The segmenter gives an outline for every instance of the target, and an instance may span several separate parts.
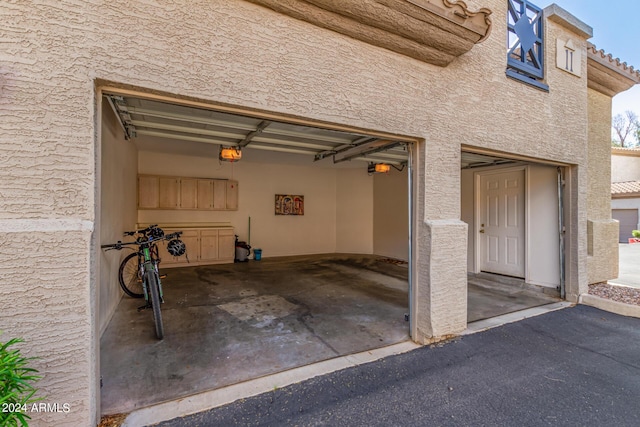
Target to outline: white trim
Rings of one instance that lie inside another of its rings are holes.
[[[0,232],[11,233],[36,232],[51,232],[74,231],[87,231],[92,232],[94,229],[94,222],[77,218],[70,218],[68,219],[16,219],[0,220]]]

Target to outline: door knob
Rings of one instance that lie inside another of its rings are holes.
[[[485,233],[485,231],[486,230],[483,229],[479,230],[479,233]]]

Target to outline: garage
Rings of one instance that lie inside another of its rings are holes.
[[[633,237],[632,230],[638,229],[638,209],[612,209],[612,218],[619,221],[619,243],[628,243],[629,238]]]
[[[467,265],[469,300],[469,322],[479,320],[560,301],[564,296],[564,238],[558,231],[563,228],[564,167],[485,151],[469,147],[461,153],[461,219],[468,224],[468,250]]]
[[[107,89],[102,101],[102,133],[101,242],[106,243],[122,240],[122,232],[158,224],[168,233],[181,231],[187,254],[173,258],[160,243],[165,337],[157,341],[150,312],[140,309],[141,300],[123,296],[118,283],[118,265],[128,253],[104,252],[101,258],[100,312],[102,400],[102,414],[122,413],[209,390],[219,389],[309,364],[410,341],[410,286],[411,138],[359,132],[325,124],[291,122],[229,111],[216,106]],[[464,150],[461,156],[462,220],[469,224],[468,284],[468,323],[560,301],[560,250],[558,246],[558,167]],[[481,223],[478,185],[485,177],[507,172],[526,177],[526,211],[536,211],[522,220],[527,267],[515,273],[480,266],[481,246],[474,230]],[[527,230],[555,223],[534,234]]]
[[[226,111],[222,108],[178,99],[165,99],[146,94],[106,90],[102,100],[101,237],[102,244],[125,240],[121,233],[159,223],[166,233],[181,231],[187,250],[184,256],[173,257],[159,244],[164,301],[162,312],[165,334],[163,341],[155,339],[151,312],[138,309],[144,301],[122,295],[118,282],[118,265],[129,252],[110,251],[101,253],[100,284],[101,410],[103,414],[119,413],[211,389],[215,389],[315,362],[409,341],[409,188],[411,139],[298,122]]]

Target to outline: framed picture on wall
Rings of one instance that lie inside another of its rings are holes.
[[[304,195],[287,195],[275,194],[275,215],[304,215]]]

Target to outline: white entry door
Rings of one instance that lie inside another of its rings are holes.
[[[488,173],[480,175],[480,211],[478,229],[480,256],[480,269],[483,271],[524,278],[525,274],[525,174],[524,169],[499,173]]]

